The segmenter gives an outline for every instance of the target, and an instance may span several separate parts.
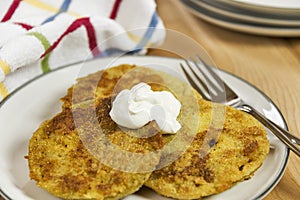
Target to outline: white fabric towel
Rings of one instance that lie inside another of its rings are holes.
[[[44,0],[0,0],[0,102],[18,87],[37,76],[41,74],[46,73],[58,67],[99,56],[109,56],[117,52],[126,52],[130,51],[144,53],[143,49],[155,45],[159,45],[163,40],[165,36],[163,23],[156,13],[156,5],[154,0],[52,0],[48,1]]]

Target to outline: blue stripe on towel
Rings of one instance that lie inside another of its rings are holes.
[[[64,0],[64,1],[59,10],[56,14],[52,16],[45,20],[42,24],[44,24],[48,22],[53,21],[59,14],[67,11],[72,0]]]
[[[145,33],[141,41],[139,42],[134,51],[138,52],[144,48],[142,47],[145,47],[151,38],[155,30],[159,20],[158,21],[158,16],[156,12],[154,12],[152,16],[152,18],[148,27],[148,28]]]
[[[152,18],[149,24],[148,28],[140,41],[133,50],[129,51],[125,51],[121,49],[115,48],[109,48],[104,51],[103,51],[98,55],[94,56],[97,57],[103,57],[115,55],[119,55],[126,54],[126,55],[131,54],[131,55],[139,52],[145,47],[151,38],[154,32],[159,21],[158,15],[155,11],[152,16]]]

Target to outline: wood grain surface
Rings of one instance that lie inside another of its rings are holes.
[[[272,99],[281,111],[287,122],[290,131],[294,134],[300,137],[300,44],[300,38],[278,38],[252,35],[228,30],[216,26],[206,22],[193,15],[177,0],[157,0],[159,15],[164,22],[166,28],[181,32],[192,38],[202,45],[216,64],[218,68],[228,71],[248,81],[256,86]],[[275,188],[265,199],[268,200],[292,200],[299,199],[300,195],[300,158],[298,158],[291,152],[286,170],[281,180]],[[160,55],[160,53],[155,51],[150,53]]]
[[[234,74],[248,81],[257,87],[273,100],[281,111],[287,122],[290,131],[294,134],[300,137],[300,44],[300,38],[279,38],[259,36],[236,32],[221,28],[208,23],[194,16],[177,0],[157,0],[157,5],[158,13],[167,28],[178,31],[192,38],[204,47],[218,67]],[[268,195],[265,200],[292,200],[299,199],[300,195],[300,158],[298,158],[291,152],[286,170],[281,180],[275,188]],[[172,56],[163,52],[153,50],[149,52],[151,55]]]

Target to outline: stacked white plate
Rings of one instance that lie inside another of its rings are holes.
[[[192,13],[209,22],[223,27],[238,31],[255,34],[272,36],[295,37],[300,37],[300,0],[180,0]]]

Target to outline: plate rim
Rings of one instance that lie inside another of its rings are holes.
[[[17,93],[25,87],[31,83],[36,81],[45,76],[50,75],[57,71],[58,71],[74,66],[74,65],[83,64],[87,62],[95,61],[103,59],[109,59],[109,57],[104,57],[106,58],[101,58],[91,59],[70,64],[62,66],[52,70],[47,73],[43,74],[41,74],[28,81],[27,82],[16,89],[11,93],[1,102],[0,103],[0,109],[4,106],[6,102],[10,99]],[[273,101],[270,97],[269,97],[261,90],[251,83],[241,77],[229,72],[219,68],[217,69],[230,76],[231,76],[248,85],[254,89],[260,94],[270,103],[274,106],[282,121],[284,126],[283,128],[287,130],[288,130],[288,126],[286,120],[278,107]],[[276,186],[283,176],[285,171],[287,167],[287,165],[290,155],[290,151],[288,147],[284,146],[284,152],[286,156],[284,159],[284,162],[282,162],[282,166],[275,179],[269,186],[269,187],[264,190],[259,196],[253,198],[257,199],[260,199],[264,197]],[[165,59],[177,61],[181,60],[177,58],[151,55],[134,56],[130,55],[130,56],[126,55],[121,57],[126,58],[124,57],[133,58],[144,58]],[[13,200],[10,196],[6,194],[4,190],[3,190],[0,185],[0,196],[7,200]]]
[[[221,1],[220,2],[201,0],[203,1],[195,0],[190,0],[192,1],[196,4],[197,4],[204,9],[224,16],[230,18],[234,20],[239,20],[247,23],[251,23],[261,25],[275,26],[286,27],[300,27],[300,18],[298,19],[289,19],[285,18],[285,19],[279,17],[273,14],[265,13],[255,13],[251,11],[247,13],[240,11],[240,13],[234,11],[238,11],[240,10],[236,8],[228,5],[225,2]],[[267,14],[271,16],[258,16],[263,14],[265,15]],[[277,18],[272,18],[273,16]]]
[[[273,13],[280,13],[284,15],[297,15],[299,16],[300,7],[295,8],[289,7],[270,6],[261,4],[249,3],[243,1],[237,0],[225,0],[224,3],[242,8],[246,8],[246,9],[255,11]]]
[[[206,13],[208,12],[212,12],[204,8],[198,6],[195,2],[187,0],[180,0],[183,5],[187,8],[189,12],[209,23],[221,27],[238,32],[243,32],[243,33],[259,35],[265,36],[280,37],[299,37],[300,35],[300,26],[298,27],[285,27],[267,26],[262,26],[258,24],[248,23],[243,23],[242,21],[236,20],[233,21],[229,19],[225,20],[224,17],[228,18],[230,18],[226,16],[222,16],[218,13],[214,12],[213,16]],[[201,12],[205,12],[206,14],[205,14]]]

